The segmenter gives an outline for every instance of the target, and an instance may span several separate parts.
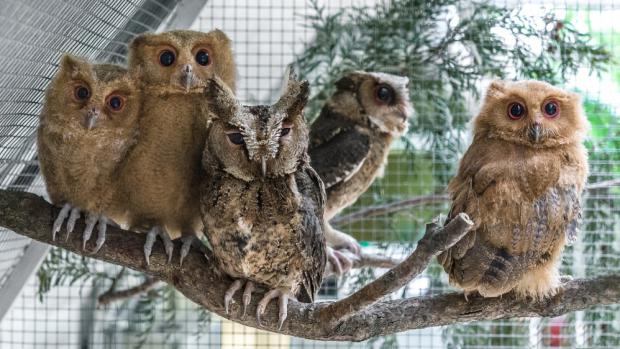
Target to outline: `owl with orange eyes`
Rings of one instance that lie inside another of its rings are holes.
[[[99,230],[94,253],[104,245],[106,229],[119,167],[136,141],[140,106],[140,97],[138,89],[129,73],[124,67],[108,64],[92,64],[83,59],[66,54],[61,60],[58,72],[48,87],[37,135],[39,163],[51,202],[63,206],[53,225],[54,238],[66,220],[66,229],[69,234],[73,231],[76,220],[84,214],[86,227],[83,233],[84,249],[95,227]]]
[[[496,81],[489,86],[481,111],[473,122],[473,141],[460,162],[458,173],[451,181],[448,188],[452,198],[452,207],[448,219],[464,211],[474,220],[475,226],[463,239],[438,257],[452,284],[463,289],[466,295],[476,292],[485,297],[495,297],[513,291],[517,296],[538,299],[555,295],[560,287],[559,266],[563,247],[574,241],[579,231],[581,214],[581,199],[588,173],[587,152],[582,143],[589,129],[589,123],[581,107],[579,96],[539,81],[520,81],[516,82]]]

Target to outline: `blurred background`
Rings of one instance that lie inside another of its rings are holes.
[[[134,0],[126,1],[0,0],[0,188],[46,194],[36,159],[35,135],[43,94],[63,51],[101,62],[124,62],[129,40],[142,32],[184,28],[206,31],[219,27],[233,40],[239,72],[238,96],[245,103],[269,103],[278,95],[285,66],[294,62],[302,76],[312,83],[311,101],[305,113],[309,119],[315,118],[327,97],[333,92],[333,83],[346,71],[358,69],[386,72],[409,76],[411,97],[417,112],[406,135],[393,148],[385,175],[354,205],[333,220],[334,225],[358,238],[366,249],[401,258],[411,251],[424,231],[424,223],[448,210],[444,190],[470,140],[468,121],[476,114],[480,96],[491,79],[531,78],[545,80],[580,93],[593,129],[587,142],[591,167],[582,234],[563,254],[563,272],[578,277],[620,273],[620,68],[617,55],[620,51],[620,2],[611,0],[521,1],[395,0],[391,1],[349,0],[324,1],[288,0],[251,1],[247,0]],[[49,348],[620,348],[620,306],[599,307],[550,319],[513,319],[422,329],[355,343],[317,342],[273,334],[231,323],[196,306],[170,287],[135,272],[85,258],[35,242],[5,230],[0,230],[0,349]],[[426,271],[392,297],[438,294],[451,290],[443,271],[434,261]],[[327,279],[321,292],[321,299],[341,298],[381,274],[383,270],[361,269],[342,279]],[[100,296],[127,289],[140,289],[131,297],[109,301]]]

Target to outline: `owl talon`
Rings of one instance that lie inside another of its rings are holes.
[[[108,221],[107,217],[100,215],[98,221],[98,237],[97,237],[95,249],[90,253],[92,254],[96,254],[101,248],[105,242],[106,233],[107,229],[107,225]]]
[[[147,266],[150,265],[150,257],[152,250],[154,244],[157,236],[161,238],[163,242],[165,251],[168,258],[168,263],[170,263],[172,259],[173,248],[174,246],[169,236],[163,227],[155,226],[147,233],[145,244],[143,248],[144,253]]]
[[[68,240],[68,235],[73,232],[74,228],[76,222],[79,218],[81,214],[79,209],[74,207],[75,208],[72,208],[71,212],[67,221],[67,238]]]
[[[85,250],[86,246],[86,244],[90,238],[92,234],[92,232],[98,220],[98,214],[88,213],[86,219],[86,226],[83,233],[82,250]]]
[[[233,298],[235,293],[241,288],[243,284],[243,280],[239,279],[236,279],[231,285],[225,293],[224,298],[224,303],[225,313],[229,315],[229,305]]]
[[[251,295],[255,288],[254,283],[250,281],[247,281],[243,294],[242,300],[243,302],[243,311],[242,318],[245,318],[246,314],[247,306],[250,304],[251,300]]]
[[[53,236],[53,240],[54,242],[56,238],[56,234],[60,229],[65,219],[68,215],[70,210],[71,210],[71,205],[67,203],[62,208],[58,215],[53,224],[52,231]]]
[[[256,314],[257,320],[258,325],[262,327],[261,320],[261,316],[264,315],[266,308],[272,299],[279,298],[279,314],[278,329],[280,330],[283,324],[287,317],[287,307],[289,298],[296,299],[288,292],[277,289],[275,289],[266,293],[257,306],[257,310]]]
[[[207,251],[205,246],[202,242],[196,235],[192,234],[193,235],[188,235],[181,238],[182,244],[180,255],[180,264],[182,267],[184,259],[187,257],[192,246],[199,249],[206,257]]]

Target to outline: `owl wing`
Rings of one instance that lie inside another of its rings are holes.
[[[301,229],[298,229],[297,244],[305,261],[300,290],[296,296],[300,302],[312,303],[321,285],[327,260],[323,221],[323,215],[325,200],[325,191],[321,180],[316,172],[309,166],[303,166],[295,175],[296,184],[301,195],[301,204],[299,210],[302,218],[301,223]]]
[[[345,181],[357,172],[366,159],[370,152],[370,137],[361,128],[342,118],[327,115],[323,112],[315,122],[311,125],[309,153],[312,166],[323,181],[326,188],[328,189],[338,183]]]

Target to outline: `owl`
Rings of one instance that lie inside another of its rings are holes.
[[[224,302],[226,311],[235,292],[245,284],[243,300],[244,308],[250,303],[251,294],[256,285],[263,285],[270,289],[258,304],[256,316],[259,321],[271,299],[279,298],[279,323],[281,327],[287,316],[287,303],[289,298],[312,303],[321,284],[326,264],[325,241],[323,230],[323,214],[325,195],[321,179],[310,166],[307,154],[308,132],[302,111],[308,99],[308,83],[296,81],[291,74],[283,95],[274,105],[242,106],[234,98],[231,91],[218,79],[211,80],[206,90],[207,100],[211,101],[210,110],[213,114],[213,121],[209,129],[202,162],[206,172],[201,198],[201,210],[207,236],[220,268],[236,280],[225,294]]]
[[[144,252],[147,264],[156,235],[163,240],[166,252],[170,262],[173,245],[170,240],[170,234],[174,237],[183,236],[183,246],[181,252],[181,263],[192,245],[202,246],[195,236],[202,230],[198,187],[202,176],[201,157],[206,135],[206,104],[203,95],[206,80],[213,75],[219,76],[231,89],[235,87],[236,71],[230,40],[223,32],[216,30],[206,33],[184,30],[179,30],[158,34],[146,34],[136,37],[130,45],[129,68],[139,81],[142,100],[141,118],[138,141],[121,170],[120,189],[114,202],[126,212],[119,220],[133,229],[140,231],[148,231]]]
[[[67,233],[73,232],[76,221],[83,212],[86,217],[86,227],[83,233],[83,247],[85,248],[94,228],[98,223],[98,237],[94,252],[98,251],[104,243],[108,216],[106,212],[110,204],[120,165],[135,142],[139,116],[140,96],[133,80],[125,68],[108,64],[91,64],[84,60],[70,55],[62,56],[59,70],[46,91],[45,103],[40,118],[37,137],[40,166],[51,201],[63,206],[53,225],[53,239],[67,218]]]
[[[580,201],[588,174],[587,153],[582,142],[590,126],[581,108],[579,96],[539,81],[497,82],[491,84],[480,112],[473,122],[473,141],[461,160],[457,175],[451,181],[448,188],[453,201],[449,218],[465,211],[477,224],[462,240],[438,257],[453,284],[465,290],[465,295],[476,292],[485,297],[496,297],[513,290],[517,296],[538,299],[555,295],[560,284],[558,268],[563,247],[577,237],[581,215]]]
[[[324,182],[327,196],[325,215],[327,222],[343,209],[354,203],[369,187],[377,177],[382,175],[391,144],[405,133],[408,126],[408,120],[413,111],[409,98],[408,78],[389,74],[356,71],[346,75],[336,82],[336,91],[327,102],[319,116],[311,125],[309,152],[312,165]],[[326,237],[328,245],[336,248],[345,247],[359,254],[359,246],[356,240],[350,236],[335,229],[326,223]],[[330,249],[330,260],[338,270],[341,263],[348,269],[352,263],[347,257]]]

